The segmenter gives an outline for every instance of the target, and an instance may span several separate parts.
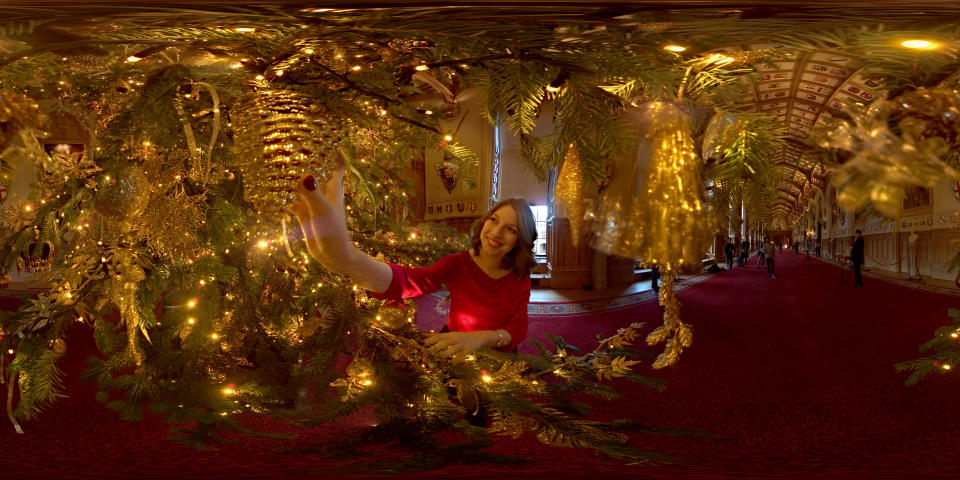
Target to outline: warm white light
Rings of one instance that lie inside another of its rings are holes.
[[[665,50],[678,53],[686,50],[686,47],[682,47],[684,46],[669,44],[671,45],[666,45],[663,47]]]
[[[417,65],[415,68],[416,71],[424,71],[429,70],[430,67],[426,65]]]
[[[493,378],[488,375],[483,375],[482,378],[483,381],[487,383],[491,382]]]
[[[196,319],[192,317],[191,317],[187,319],[188,324],[190,324],[192,325],[196,323]]]
[[[256,28],[248,27],[236,27],[238,28],[234,28],[234,31],[242,33],[247,33],[254,32]]]
[[[362,67],[358,65],[356,65],[350,68],[354,71],[357,71],[361,70]]]
[[[433,113],[433,111],[431,110],[426,110],[425,113],[427,115],[432,115]]]
[[[133,56],[129,56],[126,60],[127,62],[131,62],[131,63],[139,61],[143,59],[141,57]]]
[[[215,333],[214,333],[210,335],[213,340],[217,340],[219,337],[219,335]]]
[[[265,77],[262,75],[258,75],[254,78],[257,80],[264,80]]]
[[[444,138],[445,141],[452,141],[453,139],[454,138],[450,135],[445,135]]]
[[[265,240],[260,240],[257,245],[259,248],[264,249],[268,247],[269,245],[269,243]]]
[[[901,45],[908,48],[917,49],[924,49],[928,50],[938,48],[939,44],[931,41],[914,39],[915,40],[911,40],[903,41]]]
[[[952,368],[951,367],[949,364],[943,364],[942,367],[944,370],[948,370]]]
[[[724,65],[730,63],[734,61],[734,59],[728,56],[720,54],[715,54],[705,60],[710,64],[714,64],[719,66]]]
[[[188,308],[194,308],[197,304],[197,300],[195,299],[191,299],[187,304]]]
[[[304,50],[304,53],[309,55],[314,53],[314,50],[310,48],[308,48]]]

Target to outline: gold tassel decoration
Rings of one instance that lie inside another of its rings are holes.
[[[554,192],[554,198],[556,203],[564,208],[570,225],[571,241],[574,247],[579,246],[582,230],[583,219],[585,211],[584,192],[584,187],[581,162],[577,145],[571,144],[568,149],[558,176]]]
[[[340,139],[337,126],[327,119],[329,112],[317,105],[317,99],[295,91],[264,89],[249,94],[240,101],[235,111],[236,143],[239,158],[238,167],[244,178],[246,199],[262,211],[275,211],[294,200],[296,183],[301,176],[312,173],[320,184],[331,178],[336,168],[337,151]]]
[[[646,342],[651,346],[661,343],[665,343],[664,351],[657,357],[652,366],[656,369],[667,367],[675,363],[684,349],[692,345],[692,329],[690,325],[681,321],[679,314],[681,304],[676,297],[674,289],[677,272],[668,264],[663,266],[663,281],[660,291],[659,303],[665,307],[664,314],[664,323],[651,332],[647,337]]]

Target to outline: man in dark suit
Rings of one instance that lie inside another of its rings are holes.
[[[863,287],[863,284],[861,274],[861,266],[864,262],[864,241],[861,230],[857,229],[855,232],[856,236],[852,246],[850,255],[853,266],[853,270],[855,275],[855,282],[858,287]]]
[[[724,254],[727,264],[729,270],[733,267],[734,258],[735,246],[732,240],[733,239],[729,239],[724,248]]]

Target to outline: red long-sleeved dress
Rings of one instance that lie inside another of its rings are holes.
[[[465,332],[502,329],[508,331],[512,338],[511,343],[500,348],[506,351],[513,351],[526,336],[528,328],[527,305],[529,301],[531,283],[529,275],[521,277],[512,272],[498,279],[491,278],[472,260],[469,250],[444,257],[432,265],[424,268],[413,268],[390,264],[393,275],[390,285],[386,291],[380,294],[372,293],[373,298],[389,299],[412,298],[440,290],[442,284],[446,284],[451,298],[447,326],[450,331]]]

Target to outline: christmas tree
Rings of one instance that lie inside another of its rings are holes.
[[[231,415],[243,412],[274,414],[306,423],[325,422],[372,406],[379,426],[357,437],[360,443],[388,436],[424,451],[440,451],[433,435],[445,429],[486,436],[464,419],[465,405],[484,404],[490,413],[490,432],[513,435],[531,433],[546,443],[593,448],[616,457],[642,461],[656,456],[628,448],[623,430],[631,425],[586,420],[588,406],[575,398],[579,394],[611,399],[617,392],[599,381],[622,377],[662,389],[663,383],[629,371],[641,354],[629,347],[640,340],[637,323],[600,342],[594,351],[582,354],[559,338],[532,357],[481,350],[460,364],[426,354],[411,305],[373,300],[348,279],[325,271],[308,257],[289,212],[297,179],[306,172],[329,180],[339,156],[345,158],[348,225],[357,245],[372,256],[399,264],[421,266],[466,247],[464,235],[438,224],[412,224],[406,207],[411,188],[404,168],[425,149],[442,149],[470,180],[479,156],[441,128],[437,115],[416,102],[417,95],[455,95],[471,87],[484,92],[486,117],[505,122],[531,145],[530,163],[541,171],[558,163],[547,141],[528,136],[540,105],[549,98],[561,105],[555,142],[580,144],[588,180],[624,137],[617,115],[627,102],[596,86],[595,65],[568,72],[572,59],[586,60],[586,48],[546,55],[559,41],[549,29],[529,34],[530,48],[512,49],[504,37],[465,42],[449,29],[427,34],[414,14],[399,31],[394,19],[343,14],[351,28],[338,28],[316,12],[301,12],[298,17],[203,14],[238,27],[170,22],[146,28],[137,17],[116,20],[119,28],[68,35],[57,22],[8,26],[7,36],[24,39],[16,56],[1,63],[4,151],[30,155],[43,169],[32,198],[6,208],[2,265],[39,274],[50,288],[2,318],[7,378],[20,395],[10,419],[35,417],[62,395],[58,361],[77,321],[91,326],[100,355],[89,359],[88,379],[98,382],[100,400],[128,420],[152,412],[176,423],[192,421],[199,427],[180,441],[197,442],[223,428],[243,429]],[[39,101],[82,121],[91,140],[83,152],[38,152],[42,110]]]
[[[896,8],[838,9],[797,22],[771,11],[691,9],[680,18],[662,12],[573,5],[559,18],[549,7],[343,9],[242,6],[164,7],[160,16],[148,6],[64,5],[52,11],[13,10],[0,26],[0,176],[8,172],[13,159],[27,159],[43,171],[31,198],[9,202],[2,215],[0,265],[42,274],[48,288],[20,310],[3,314],[0,344],[10,399],[20,393],[12,418],[32,418],[62,395],[58,360],[77,321],[91,326],[101,355],[90,359],[89,378],[99,383],[99,398],[125,418],[137,419],[150,410],[174,422],[195,421],[204,434],[221,427],[241,429],[232,413],[268,413],[303,422],[323,422],[372,407],[379,426],[356,437],[358,443],[397,437],[426,452],[436,448],[433,435],[443,429],[484,435],[464,420],[465,406],[482,402],[492,414],[489,431],[515,435],[530,433],[549,443],[593,448],[617,457],[646,460],[654,456],[627,448],[622,424],[590,422],[577,393],[610,399],[617,392],[598,381],[624,377],[662,389],[663,383],[630,372],[643,354],[630,348],[641,341],[666,344],[653,366],[670,366],[692,342],[692,327],[682,321],[673,286],[677,273],[697,267],[713,232],[741,213],[768,223],[773,192],[791,179],[776,155],[786,149],[787,130],[753,107],[748,89],[764,62],[795,59],[804,52],[836,48],[870,58],[878,72],[867,71],[893,92],[924,85],[955,88],[954,54],[932,52],[919,59],[891,47],[891,39],[921,28]],[[457,364],[426,354],[411,305],[373,300],[348,279],[325,271],[308,257],[289,211],[298,178],[308,173],[328,181],[343,156],[346,218],[355,243],[372,257],[418,267],[466,247],[463,235],[444,225],[415,222],[407,205],[413,193],[408,162],[430,150],[444,155],[445,180],[476,184],[482,159],[444,119],[470,95],[491,124],[502,125],[519,138],[521,157],[538,179],[559,168],[556,199],[568,211],[573,232],[592,231],[594,248],[662,266],[664,323],[644,339],[633,324],[583,354],[558,338],[536,356],[515,356],[484,350]],[[888,206],[903,183],[942,173],[940,145],[929,112],[852,111],[847,138],[863,138],[872,120],[888,125],[900,115],[929,123],[901,123],[896,133],[927,162],[921,177],[884,177],[907,160],[889,153],[890,143],[860,144],[821,134],[824,168],[838,168],[851,206],[875,201],[862,185],[875,185]],[[47,152],[39,147],[44,113],[66,114],[82,123],[90,138],[83,151]],[[638,142],[650,163],[642,170],[634,157],[627,172],[646,189],[605,195],[592,207],[583,193],[609,182],[611,160],[635,153]],[[861,155],[844,171],[836,161],[840,150]],[[548,116],[552,134],[534,135],[538,120]],[[943,102],[957,103],[942,91],[930,94]],[[866,21],[885,22],[883,28],[861,28]],[[718,51],[716,45],[751,45]],[[955,35],[944,25],[937,34]]]

